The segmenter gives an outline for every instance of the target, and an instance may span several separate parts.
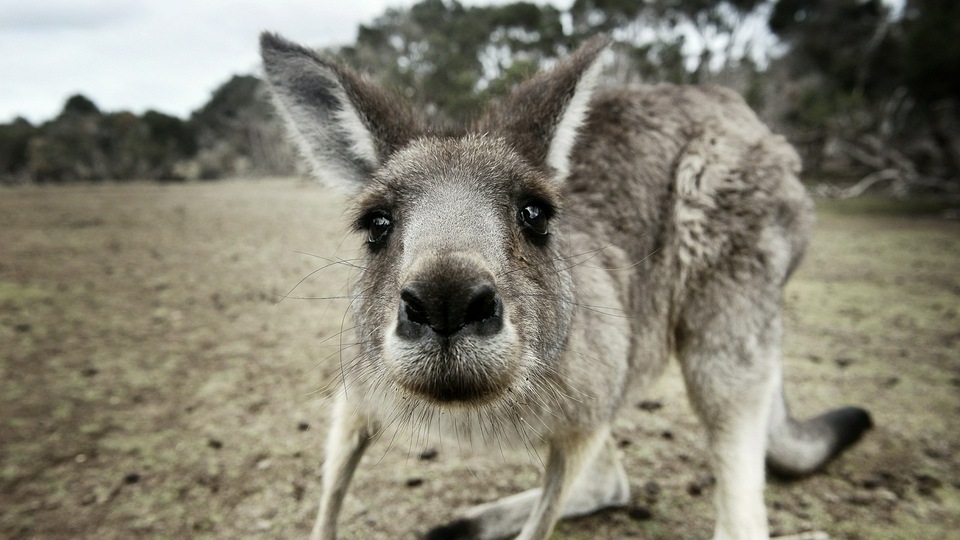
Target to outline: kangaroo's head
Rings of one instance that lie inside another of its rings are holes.
[[[298,147],[319,180],[337,185],[353,194],[353,226],[366,244],[366,259],[356,285],[353,309],[364,350],[360,357],[367,378],[372,372],[402,394],[436,405],[476,406],[499,401],[519,402],[548,377],[564,348],[574,302],[568,261],[562,256],[564,239],[558,232],[563,213],[564,181],[570,171],[570,158],[599,70],[598,56],[607,43],[603,38],[590,41],[566,61],[526,82],[480,117],[469,130],[454,135],[431,130],[406,105],[339,64],[267,32],[260,37],[264,67],[277,107]]]

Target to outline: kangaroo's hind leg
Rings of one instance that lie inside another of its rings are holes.
[[[756,540],[769,538],[764,498],[766,441],[773,396],[781,376],[779,349],[781,333],[779,291],[759,291],[752,289],[723,296],[704,294],[691,301],[682,314],[677,331],[677,349],[692,404],[706,427],[711,461],[717,481],[715,500],[717,515],[714,540]]]
[[[686,306],[679,325],[677,348],[692,404],[707,428],[712,463],[717,480],[715,539],[760,539],[769,537],[763,495],[766,463],[778,475],[797,476],[815,471],[855,442],[872,425],[868,412],[855,407],[836,409],[806,421],[797,421],[790,417],[783,397],[780,349],[782,330],[779,285],[757,285],[724,291],[719,283]]]

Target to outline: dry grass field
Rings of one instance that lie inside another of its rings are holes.
[[[328,259],[354,257],[357,242],[340,225],[344,201],[324,188],[291,180],[176,185],[137,184],[0,189],[0,538],[304,538],[315,513],[330,386],[339,369],[340,330],[349,326],[345,301],[316,299],[347,294],[348,265],[328,265]],[[871,410],[877,425],[858,446],[815,477],[788,484],[772,483],[766,495],[773,529],[780,534],[822,529],[838,539],[931,539],[952,537],[960,527],[960,222],[938,218],[942,204],[897,205],[868,200],[822,203],[817,233],[805,264],[787,289],[786,355],[788,392],[795,413],[809,415],[834,405],[859,404]],[[712,524],[712,487],[698,428],[674,368],[648,395],[639,396],[614,427],[632,481],[632,505],[560,525],[557,539],[632,538],[644,539],[709,538]],[[538,459],[522,450],[462,456],[456,444],[432,445],[400,437],[374,444],[361,466],[341,517],[343,538],[413,539],[467,505],[529,487],[538,479]]]

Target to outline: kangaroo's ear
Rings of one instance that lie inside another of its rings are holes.
[[[416,129],[409,109],[394,97],[388,95],[350,70],[306,48],[290,42],[275,34],[264,32],[259,40],[265,74],[277,109],[286,124],[288,132],[309,164],[315,179],[354,191],[367,182],[371,175],[392,153],[411,139]]]
[[[589,104],[602,67],[598,59],[609,44],[609,38],[602,35],[588,40],[573,54],[549,70],[536,75],[519,86],[481,119],[480,129],[503,134],[536,166],[545,166],[553,171],[556,179],[562,181],[569,173],[571,153],[577,140],[579,130],[589,114]]]

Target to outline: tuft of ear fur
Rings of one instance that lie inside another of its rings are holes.
[[[611,42],[607,36],[601,35],[588,40],[573,54],[549,70],[541,73],[521,84],[480,120],[479,129],[502,134],[524,155],[536,166],[544,166],[552,171],[559,182],[565,179],[569,173],[571,153],[577,141],[579,130],[587,117],[593,92],[599,80],[602,65],[598,58]]]
[[[288,132],[310,166],[313,175],[316,179],[353,191],[367,182],[372,172],[395,151],[413,138],[419,126],[407,107],[342,65],[323,57],[312,50],[288,41],[276,34],[263,32],[260,39],[261,56],[265,73],[275,105],[287,128]]]

